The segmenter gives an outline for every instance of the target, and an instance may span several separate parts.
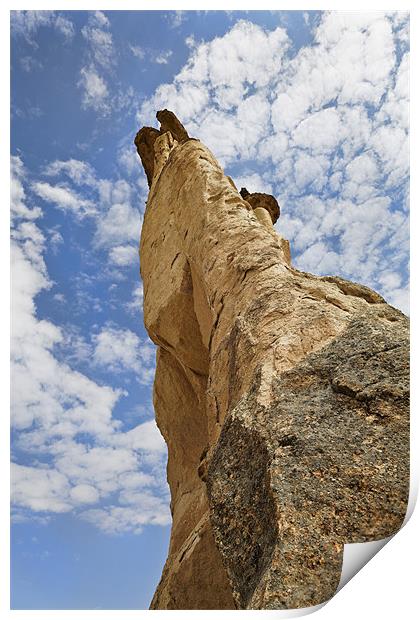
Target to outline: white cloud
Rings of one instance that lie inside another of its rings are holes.
[[[83,98],[82,103],[84,108],[92,108],[98,112],[107,113],[109,110],[108,98],[109,94],[108,87],[104,78],[100,76],[94,66],[83,66],[80,72],[81,78],[78,84],[83,88]]]
[[[143,208],[141,198],[146,196],[147,188],[140,177],[135,184],[120,178],[114,182],[108,179],[98,178],[92,166],[85,161],[70,159],[65,161],[55,160],[44,167],[43,174],[48,177],[64,175],[77,187],[77,191],[63,181],[53,186],[49,183],[37,181],[32,186],[33,191],[44,200],[53,204],[65,212],[69,212],[78,218],[91,217],[95,227],[93,248],[109,248],[109,261],[112,266],[125,267],[138,262],[138,244],[143,216],[131,205],[132,201],[140,202],[140,208]],[[18,157],[13,160],[14,172],[12,183],[13,199],[12,207],[15,213],[22,212],[29,218],[30,213],[22,207],[25,196],[22,184],[19,180],[23,167]],[[50,240],[52,248],[63,240],[58,232]],[[127,170],[127,163],[123,156],[124,150],[119,152],[119,164]],[[138,161],[133,157],[130,165],[140,169]],[[38,217],[41,212],[39,209],[33,212],[32,217]],[[89,199],[80,192],[88,192]],[[131,244],[136,241],[136,246]]]
[[[292,139],[295,145],[304,148],[308,148],[318,153],[328,152],[334,149],[338,146],[339,141],[345,137],[345,133],[342,129],[340,116],[336,109],[332,108],[318,111],[312,114],[300,122],[292,134]]]
[[[384,293],[389,303],[399,309],[407,315],[409,315],[410,311],[410,295],[409,288],[408,284],[405,286],[394,289],[385,289]]]
[[[49,246],[55,254],[58,250],[59,246],[64,244],[64,239],[62,235],[57,228],[53,228],[48,230],[49,236]]]
[[[137,316],[143,311],[143,285],[141,282],[133,288],[131,299],[125,306],[126,310],[131,314]]]
[[[129,45],[129,48],[133,55],[140,60],[143,60],[145,56],[145,51],[141,46],[137,45]]]
[[[34,11],[28,10],[26,11],[11,11],[11,30],[13,35],[20,35],[24,36],[27,42],[37,47],[35,39],[37,32],[40,27],[50,27],[56,30],[68,41],[72,39],[74,35],[74,27],[71,21],[62,15],[53,11]]]
[[[86,340],[81,333],[81,329],[71,325],[66,325],[65,331],[63,331],[62,338],[59,344],[59,348],[63,355],[70,365],[77,364],[81,362],[86,362],[91,358],[92,352],[92,348],[91,343]],[[60,303],[65,300],[64,294],[59,293],[54,295],[54,298]]]
[[[123,179],[113,182],[107,179],[99,179],[97,187],[98,191],[101,203],[102,203],[107,207],[117,203],[119,204],[124,203],[130,203],[132,197],[133,189],[130,183]]]
[[[91,200],[85,199],[80,196],[72,190],[63,185],[57,185],[53,186],[48,183],[42,182],[36,182],[33,186],[34,192],[44,200],[53,204],[64,211],[70,211],[77,217],[81,219],[87,216],[92,216],[96,214],[96,207]]]
[[[157,428],[155,420],[150,420],[139,425],[128,432],[115,435],[114,440],[114,445],[119,446],[125,446],[133,450],[139,450],[165,452],[166,446],[162,436]]]
[[[331,62],[336,72],[334,83],[339,104],[367,102],[377,105],[388,84],[389,74],[393,67],[395,59],[391,22],[385,17],[384,13],[378,12],[373,13],[363,12],[338,12],[326,13],[315,35],[315,39],[320,45],[320,57]]]
[[[357,157],[350,162],[349,163],[346,168],[346,175],[349,180],[357,184],[367,183],[371,183],[376,181],[379,172],[375,161],[369,154],[365,153],[362,155]]]
[[[118,266],[130,266],[134,265],[138,263],[138,248],[131,245],[123,245],[111,248],[109,255],[110,261]]]
[[[267,86],[273,73],[281,70],[283,58],[289,42],[286,31],[282,28],[277,28],[272,31],[266,31],[252,23],[240,20],[224,37],[216,38],[208,44],[208,53],[207,60],[208,76],[212,86],[216,88],[216,101],[219,100],[223,105],[237,105],[242,99],[242,94],[248,84],[254,84],[257,89]],[[228,86],[232,88],[237,97],[229,99],[229,103],[224,101],[224,97],[219,95]]]
[[[401,59],[395,79],[395,85],[393,90],[389,90],[387,94],[388,98],[383,107],[384,113],[394,122],[398,121],[401,126],[407,129],[408,127],[408,117],[409,93],[409,68],[410,56],[409,52],[406,52]]]
[[[171,57],[173,52],[170,50],[166,50],[168,51],[163,51],[158,54],[158,55],[154,57],[154,61],[158,64],[168,64],[169,60],[170,56]]]
[[[187,12],[182,10],[178,10],[174,11],[169,11],[166,13],[166,17],[168,21],[171,28],[178,28],[187,18]]]
[[[89,23],[95,26],[95,25],[99,27],[106,28],[110,27],[110,23],[106,15],[101,11],[99,10],[92,12],[89,19]]]
[[[73,487],[70,491],[70,496],[76,503],[81,504],[87,504],[96,503],[99,499],[99,494],[96,488],[90,485],[81,484]]]
[[[131,90],[111,96],[112,82],[107,81],[106,76],[113,75],[118,56],[110,30],[110,22],[104,13],[100,11],[90,13],[87,23],[82,29],[82,35],[86,42],[85,53],[85,62],[80,71],[80,78],[78,85],[82,90],[82,108],[87,109],[92,109],[102,116],[107,116],[111,111],[117,108],[121,109],[130,105],[134,96]]]
[[[181,118],[183,118],[184,123],[188,128],[188,120],[200,115],[207,104],[209,100],[209,94],[205,88],[201,88],[199,84],[195,83],[185,83],[180,81],[170,85],[164,84],[158,88],[152,101],[148,101],[142,106],[143,111],[138,117],[139,121],[144,113],[144,119],[148,117],[150,123],[155,123],[152,112],[166,107],[172,110]]]
[[[82,35],[85,39],[90,49],[90,58],[92,62],[108,71],[115,63],[116,59],[116,52],[114,47],[112,35],[108,30],[110,25],[108,20],[104,14],[99,11],[88,19],[88,24],[82,28]]]
[[[11,465],[12,490],[11,497],[13,503],[18,506],[30,508],[35,511],[44,511],[60,513],[70,511],[71,505],[68,499],[70,488],[67,478],[57,471],[49,469],[42,469],[24,466],[13,463]]]
[[[266,87],[273,71],[279,72],[288,42],[285,30],[280,28],[268,33],[258,26],[241,20],[223,37],[217,37],[208,43],[201,43],[192,49],[192,54],[186,65],[175,78],[172,85],[164,84],[158,87],[154,96],[143,104],[139,117],[144,122],[151,122],[156,110],[167,107],[174,111],[192,131],[202,125],[210,111],[219,106],[227,110],[240,104],[244,95],[252,84],[257,88]],[[216,123],[223,127],[225,119],[221,122],[220,113],[214,116],[212,127],[216,130]],[[211,92],[214,100],[211,110],[207,109]],[[232,136],[231,127],[227,127],[228,139]],[[241,139],[241,146],[245,140]],[[240,132],[239,127],[235,134]]]
[[[376,194],[376,186],[380,178],[380,173],[376,161],[370,154],[365,153],[350,161],[347,165],[345,171],[345,181],[342,186],[341,191],[343,197],[353,199],[359,202],[365,201]]]
[[[19,244],[13,244],[13,248],[19,250],[23,258],[28,261],[32,268],[36,269],[47,281],[45,264],[42,255],[45,244],[45,237],[41,231],[35,223],[30,220],[21,222],[12,230],[12,239],[19,242]]]
[[[142,173],[142,168],[141,163],[139,157],[135,148],[133,148],[132,142],[130,139],[130,143],[124,144],[124,146],[119,149],[118,154],[118,162],[125,174],[130,176],[135,174],[142,179],[146,177]],[[141,189],[143,189],[143,193],[147,197],[148,190],[148,186],[146,180],[144,180],[145,186]]]
[[[171,518],[167,498],[162,499],[154,495],[143,492],[136,495],[136,503],[123,507],[114,505],[100,509],[93,509],[83,512],[82,517],[89,522],[95,525],[108,534],[116,534],[126,532],[133,532],[138,534],[142,532],[145,525],[149,524],[165,526],[171,524]]]
[[[62,446],[58,445],[56,450],[62,450],[55,459],[56,470],[66,475],[77,486],[82,485],[93,486],[101,493],[105,495],[117,491],[120,487],[118,476],[123,473],[135,471],[138,466],[136,455],[132,450],[121,448],[104,447],[100,446],[90,448],[82,444],[73,442]]]
[[[245,174],[241,176],[235,176],[235,183],[239,192],[242,187],[245,187],[251,193],[255,192],[259,192],[271,194],[273,190],[272,185],[266,181],[258,174],[254,172],[255,173]]]
[[[44,115],[43,110],[38,106],[34,106],[28,105],[23,109],[17,106],[14,106],[11,111],[12,113],[12,117],[16,115],[16,117],[23,119],[31,119],[38,118]]]
[[[62,338],[61,330],[50,322],[37,320],[34,315],[34,305],[32,299],[36,293],[48,284],[37,269],[26,260],[19,257],[12,262],[14,287],[13,294],[12,359],[12,393],[13,397],[12,420],[13,425],[20,429],[28,429],[34,424],[42,425],[46,438],[62,433],[92,432],[106,434],[112,426],[112,409],[119,397],[120,391],[98,385],[80,373],[73,371],[65,364],[59,362],[53,355],[53,348]]]
[[[94,338],[95,344],[95,349],[93,355],[93,360],[96,364],[109,367],[111,370],[116,371],[126,369],[131,369],[137,365],[138,356],[137,351],[140,346],[140,340],[138,336],[129,330],[123,330],[111,328],[105,328]]]
[[[92,359],[94,363],[113,372],[132,371],[136,372],[140,383],[145,384],[150,384],[153,380],[155,366],[155,348],[150,341],[147,340],[142,342],[138,336],[130,330],[125,330],[114,328],[109,326],[102,329],[98,334],[93,337],[94,347]]]
[[[66,18],[61,15],[56,15],[54,22],[54,27],[63,35],[65,39],[70,40],[74,37],[74,28],[73,24],[70,20]]]
[[[279,221],[278,227],[291,241],[292,247],[301,252],[295,260],[298,268],[317,273],[338,273],[348,278],[364,282],[383,293],[388,300],[387,292],[379,275],[386,265],[385,271],[395,271],[396,264],[403,270],[408,254],[408,218],[398,210],[390,211],[391,199],[384,197],[374,197],[359,204],[348,200],[326,199],[322,201],[317,196],[307,196],[299,200],[299,207],[296,211],[296,219],[286,217]],[[393,256],[393,267],[384,257],[384,252],[391,252]],[[321,252],[325,253],[324,259]]]
[[[39,206],[31,209],[25,206],[25,202],[26,195],[23,187],[22,180],[25,174],[23,163],[19,156],[11,156],[11,179],[10,183],[11,191],[11,218],[24,218],[28,220],[36,219],[42,216],[42,211]]]
[[[127,203],[116,203],[111,206],[105,215],[100,218],[97,223],[97,227],[94,239],[95,244],[100,247],[110,247],[126,243],[132,241],[138,241],[140,236],[141,220],[139,212]]]
[[[70,344],[75,355],[88,361],[91,355],[101,364],[136,372],[140,383],[150,383],[153,374],[154,350],[150,344],[143,342],[132,332],[114,330],[110,339],[105,340],[102,331],[93,345],[46,320],[38,320],[35,302],[38,293],[52,286],[43,258],[46,239],[33,220],[36,214],[26,206],[25,173],[21,160],[17,159],[14,163],[22,187],[15,192],[15,202],[20,205],[17,209],[22,216],[28,214],[29,219],[17,222],[12,232],[12,334],[11,345],[12,367],[12,424],[17,436],[14,445],[28,457],[35,456],[35,460],[31,465],[12,464],[12,496],[14,504],[14,518],[21,520],[28,518],[36,519],[36,513],[56,513],[77,511],[83,519],[85,507],[108,501],[111,494],[120,493],[121,501],[111,507],[117,512],[125,531],[139,531],[139,520],[132,516],[133,509],[124,495],[125,490],[134,496],[147,486],[153,489],[153,494],[145,495],[144,504],[137,507],[142,523],[164,524],[167,512],[167,498],[161,500],[160,495],[166,492],[166,485],[161,475],[166,453],[165,445],[153,421],[147,421],[128,430],[122,430],[122,422],[114,417],[114,408],[124,391],[104,385],[99,385],[58,357],[58,347],[64,348]],[[119,195],[127,189],[121,185],[110,190]],[[122,337],[125,350],[118,347]],[[48,459],[48,466],[38,461]],[[107,513],[111,508],[99,508]],[[104,524],[98,520],[98,528]]]
[[[154,486],[156,483],[156,479],[152,476],[143,472],[135,471],[137,472],[129,472],[121,475],[120,480],[123,487],[127,491],[139,489],[146,487]]]
[[[96,179],[95,172],[89,163],[83,161],[72,159],[64,161],[58,160],[49,163],[45,168],[43,173],[47,176],[57,176],[62,173],[69,177],[75,184],[80,185],[95,186],[97,182]]]
[[[391,187],[405,181],[409,172],[409,154],[408,133],[396,125],[382,125],[372,132],[371,144],[379,158],[382,165],[384,175],[388,175],[386,182],[386,187]]]
[[[320,155],[318,156],[309,155],[305,152],[299,152],[298,150],[296,159],[294,163],[294,172],[296,184],[300,191],[308,185],[311,185],[313,190],[314,189],[321,191],[327,182],[327,174],[330,164],[329,159]]]

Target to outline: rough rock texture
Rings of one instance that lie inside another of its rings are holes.
[[[140,254],[144,293],[144,321],[150,337],[158,346],[154,401],[157,423],[168,445],[168,475],[173,521],[168,559],[151,605],[152,609],[282,609],[315,605],[332,597],[340,579],[343,543],[381,539],[398,530],[404,518],[409,486],[408,395],[408,318],[366,287],[333,276],[319,277],[291,268],[288,244],[249,200],[249,192],[244,199],[205,146],[189,136],[172,112],[158,112],[162,130],[142,128],[135,140],[151,186],[142,231]],[[259,207],[267,216],[267,206]]]

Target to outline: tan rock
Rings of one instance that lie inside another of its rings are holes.
[[[174,113],[165,109],[166,110],[158,111],[156,115],[161,124],[160,130],[150,127],[144,127],[140,129],[136,136],[134,141],[144,169],[146,174],[149,187],[150,187],[154,178],[158,177],[162,168],[166,162],[165,157],[161,151],[162,149],[168,155],[171,147],[176,146],[177,142],[182,142],[189,139],[188,134],[183,126],[174,114]],[[167,133],[165,141],[160,140],[157,144],[161,145],[155,149],[155,140]],[[159,167],[158,174],[155,174],[155,162],[157,158],[160,162]],[[170,148],[165,145],[170,143]]]
[[[150,336],[159,347],[154,388],[155,417],[168,446],[168,478],[173,519],[169,555],[151,607],[155,609],[281,609],[314,605],[332,597],[340,579],[343,543],[380,539],[398,530],[404,518],[408,491],[408,329],[406,317],[368,288],[336,277],[319,277],[291,268],[289,245],[258,210],[268,210],[243,198],[207,148],[197,140],[186,139],[171,115],[165,114],[158,135],[144,127],[135,138],[141,158],[153,172],[141,238],[141,272],[144,284],[144,322]]]
[[[266,228],[271,229],[273,225],[273,223],[269,213],[267,210],[261,207],[257,207],[252,210],[257,218]]]
[[[173,138],[179,142],[182,142],[189,139],[188,133],[173,112],[166,109],[156,112],[156,117],[159,122],[161,126],[160,130],[162,133],[169,132],[172,134]]]
[[[137,134],[134,141],[137,148],[137,151],[141,159],[143,167],[145,171],[149,186],[151,185],[154,173],[154,162],[155,158],[154,151],[154,143],[156,139],[160,134],[160,133],[157,129],[149,127],[143,127]]]
[[[278,202],[274,196],[268,194],[255,192],[256,193],[251,193],[245,188],[241,188],[240,194],[252,207],[255,212],[258,209],[263,209],[267,211],[273,224],[275,224],[280,216],[280,208]]]

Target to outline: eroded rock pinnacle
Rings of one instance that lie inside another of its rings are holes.
[[[157,113],[161,130],[145,127],[136,135],[136,144],[150,187],[141,238],[141,273],[144,284],[144,323],[151,338],[158,346],[153,399],[157,423],[168,445],[168,475],[173,520],[168,558],[151,606],[155,609],[284,609],[314,606],[332,597],[340,581],[343,544],[381,539],[396,532],[405,518],[409,484],[408,381],[408,319],[369,288],[334,276],[318,277],[291,267],[288,243],[272,226],[281,213],[275,197],[237,189],[205,145],[190,137],[173,113],[166,110]]]

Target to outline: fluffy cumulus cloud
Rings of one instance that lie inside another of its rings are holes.
[[[109,255],[111,262],[119,266],[129,266],[138,263],[138,250],[135,246],[131,245],[122,245],[111,248]]]
[[[89,163],[73,159],[64,161],[58,160],[49,163],[44,170],[44,175],[54,177],[62,173],[64,174],[77,185],[82,185],[95,186],[96,182],[95,171]]]
[[[120,329],[110,326],[106,326],[94,338],[93,362],[99,366],[104,366],[115,372],[120,372],[130,370],[136,370],[140,382],[147,385],[152,382],[154,374],[154,366],[155,350],[150,341],[146,340],[142,342],[138,336],[133,331]]]
[[[191,55],[186,65],[175,78],[172,84],[164,84],[158,87],[153,97],[143,104],[139,117],[144,122],[154,122],[155,111],[164,107],[172,109],[185,123],[192,135],[198,135],[217,155],[225,163],[239,157],[252,157],[255,152],[255,143],[266,133],[269,120],[269,94],[270,76],[280,71],[289,43],[286,32],[282,27],[269,32],[250,22],[240,21],[224,36],[216,38],[207,43],[196,44],[190,39]],[[249,149],[249,142],[254,148]]]
[[[53,161],[44,167],[43,174],[46,180],[33,182],[32,187],[33,192],[47,203],[74,217],[79,223],[88,216],[95,226],[93,242],[95,248],[108,250],[109,264],[118,268],[124,268],[138,263],[138,251],[137,246],[141,230],[143,201],[146,190],[144,183],[136,178],[140,173],[140,167],[137,161],[130,156],[128,149],[125,156],[119,155],[119,162],[124,174],[134,177],[130,180],[120,178],[116,181],[99,178],[94,169],[88,162],[74,159]],[[26,209],[26,218],[31,217],[23,202],[25,196],[22,184],[19,180],[22,163],[16,156],[12,161],[14,172],[12,180],[12,192],[14,196],[14,211]],[[34,209],[32,217],[38,217],[40,211]]]
[[[71,506],[66,500],[70,490],[67,477],[55,470],[47,469],[41,469],[23,466],[12,463],[11,474],[13,483],[12,488],[11,498],[14,505],[19,506],[28,507],[37,512],[41,511],[66,512],[70,510]]]
[[[229,32],[208,42],[197,42],[191,37],[186,41],[191,51],[189,59],[171,83],[161,84],[140,109],[139,119],[146,124],[153,123],[154,110],[166,107],[178,114],[191,134],[203,140],[211,149],[231,176],[250,190],[272,191],[282,204],[282,216],[277,224],[278,230],[290,240],[296,266],[317,273],[335,273],[361,281],[383,293],[389,302],[408,312],[408,225],[407,202],[408,170],[408,15],[404,13],[325,12],[313,32],[313,42],[293,53],[286,30],[282,26],[270,31],[245,20],[238,21]]]
[[[136,533],[141,533],[145,524],[168,525],[171,521],[169,512],[164,500],[151,493],[145,492],[140,492],[132,495],[126,494],[123,498],[126,504],[124,507],[114,505],[101,509],[92,509],[85,511],[84,518],[91,523],[98,526],[106,533],[110,534],[128,531],[133,531]]]
[[[40,195],[39,186],[30,183],[21,160],[16,156],[12,162],[12,207],[13,219],[11,261],[12,271],[12,423],[15,449],[26,455],[25,465],[14,461],[12,468],[12,498],[16,518],[23,519],[28,512],[45,515],[72,511],[108,532],[139,531],[145,523],[168,523],[167,490],[160,472],[165,458],[165,445],[154,421],[150,420],[126,430],[114,414],[115,407],[125,394],[123,390],[95,381],[72,367],[71,362],[58,354],[59,347],[70,338],[64,327],[59,327],[50,321],[37,318],[36,297],[40,292],[48,290],[52,285],[44,259],[47,240],[36,221],[44,214],[39,206],[28,207],[30,190]],[[88,343],[78,337],[78,360],[89,358],[92,364],[112,371],[129,370],[137,374],[140,384],[151,384],[154,364],[154,349],[134,333],[109,326],[104,328]],[[55,163],[48,171],[52,174],[63,169],[80,184],[93,178],[89,169],[71,161],[67,165]],[[146,485],[149,489],[142,504],[139,500],[137,516],[127,496],[140,497]],[[111,516],[117,514],[121,521],[109,526]],[[117,186],[109,191],[120,195],[124,188]]]
[[[95,237],[95,242],[98,246],[109,247],[115,246],[120,248],[111,253],[111,261],[118,263],[118,258],[121,264],[127,257],[127,250],[121,251],[121,245],[127,241],[138,241],[140,232],[141,222],[141,218],[137,209],[127,202],[115,203],[111,205],[103,218],[98,221],[97,229]]]
[[[46,202],[51,203],[64,211],[70,211],[79,218],[83,218],[87,216],[91,216],[95,215],[96,211],[95,205],[89,200],[83,198],[66,186],[58,185],[53,186],[48,183],[42,182],[36,182],[33,187],[36,194]]]

